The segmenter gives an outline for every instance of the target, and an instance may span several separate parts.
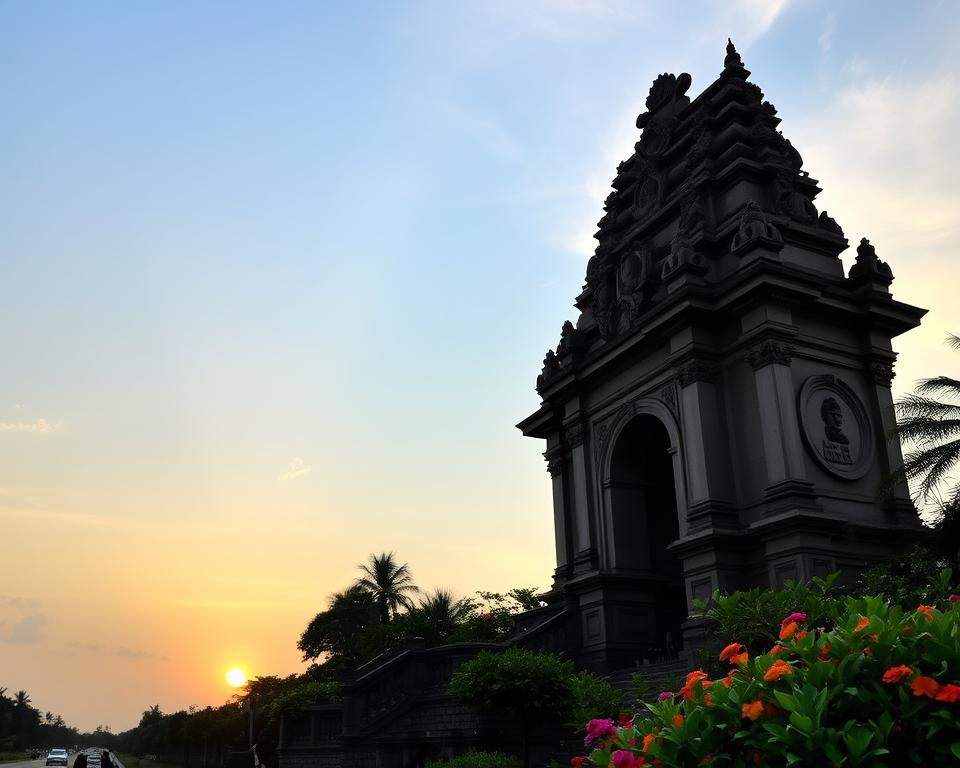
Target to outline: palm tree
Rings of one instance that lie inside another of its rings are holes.
[[[913,394],[907,395],[896,403],[899,437],[913,447],[905,454],[903,466],[899,474],[909,480],[918,480],[918,495],[921,502],[940,501],[944,484],[952,480],[952,487],[948,489],[948,500],[954,500],[960,490],[956,480],[950,478],[950,473],[960,461],[960,380],[945,376],[920,380]],[[960,351],[960,337],[950,334],[946,341],[953,349]]]
[[[960,462],[960,380],[945,375],[919,381],[914,393],[897,401],[898,433],[901,439],[913,447],[904,456],[903,467],[893,476],[918,481],[918,500],[924,503],[932,501],[936,502],[937,514],[934,523],[938,549],[956,563],[960,561],[960,482],[950,474]],[[945,342],[955,350],[960,351],[960,336],[949,334]]]
[[[433,593],[421,598],[416,609],[411,612],[411,629],[426,640],[429,646],[454,640],[456,631],[470,618],[476,607],[476,603],[468,598],[456,599],[450,591],[438,588]]]
[[[368,562],[358,566],[364,575],[356,581],[355,585],[368,592],[375,600],[379,609],[381,622],[386,623],[399,612],[400,607],[409,608],[411,604],[409,596],[418,592],[407,564],[398,565],[395,560],[395,554],[391,552],[378,555],[370,555]]]

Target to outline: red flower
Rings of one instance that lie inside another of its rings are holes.
[[[954,703],[960,700],[960,686],[953,684],[946,684],[941,686],[935,696],[936,700],[950,703]]]
[[[618,726],[625,728],[632,728],[633,724],[632,718],[628,715],[624,714],[620,714],[618,717]]]
[[[578,756],[571,758],[571,765],[575,768],[581,768],[585,758],[584,756]]]
[[[931,606],[920,604],[917,609],[917,612],[923,614],[925,620],[929,621],[933,621],[933,617],[930,611],[934,610],[934,606]]]
[[[678,728],[682,725],[683,721],[683,716],[680,714],[675,714],[671,721],[672,726]]]
[[[891,667],[884,672],[882,679],[884,683],[899,683],[912,676],[914,672],[909,666],[903,665]]]
[[[829,657],[829,653],[830,647],[829,643],[825,643],[821,648],[818,654],[818,659],[821,661],[827,661]]]
[[[930,677],[924,676],[918,676],[911,682],[911,689],[912,693],[915,697],[926,696],[930,698],[934,698],[938,692],[940,687],[936,680]]]
[[[854,630],[855,632],[859,632],[868,626],[869,622],[867,618],[861,615],[857,625]]]
[[[743,650],[743,645],[740,643],[732,643],[727,646],[720,652],[719,659],[722,661],[727,660],[736,655],[740,654]]]
[[[769,651],[767,655],[771,656],[775,656],[782,652],[788,650],[784,646],[777,644]]]

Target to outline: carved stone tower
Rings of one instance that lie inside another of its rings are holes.
[[[730,43],[720,77],[692,102],[686,95],[691,76],[663,74],[655,80],[637,124],[642,130],[633,155],[617,168],[577,306],[578,320],[564,323],[558,348],[547,353],[537,385],[543,404],[518,426],[528,436],[544,439],[553,492],[557,565],[551,597],[573,617],[572,649],[582,663],[606,670],[671,655],[696,641],[699,626],[687,618],[692,599],[705,599],[717,588],[767,587],[841,570],[849,580],[869,564],[893,555],[923,530],[904,485],[883,503],[877,501],[880,482],[901,460],[898,442],[889,436],[894,424],[890,387],[895,358],[890,339],[916,326],[926,311],[894,300],[888,291],[893,275],[865,238],[846,277],[839,256],[848,244],[838,223],[812,203],[820,190],[791,143],[778,131],[776,111],[753,82]]]

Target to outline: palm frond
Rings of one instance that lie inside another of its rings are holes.
[[[924,417],[916,417],[903,420],[898,427],[898,434],[902,439],[924,445],[933,444],[960,436],[960,419],[940,419]]]
[[[960,403],[954,403],[944,402],[910,393],[899,400],[895,405],[897,415],[903,418],[910,418],[921,417],[934,418],[955,417],[960,416]]]
[[[956,397],[960,397],[960,380],[945,376],[939,376],[921,380],[915,388],[915,392],[924,395],[931,395],[936,396],[951,395]]]

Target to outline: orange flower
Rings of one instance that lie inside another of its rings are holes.
[[[676,714],[672,717],[671,724],[672,726],[678,728],[682,725],[683,721],[683,716],[680,714]]]
[[[729,675],[723,678],[722,678],[717,681],[721,684],[726,688],[729,688],[732,682],[732,677]]]
[[[701,670],[694,670],[686,675],[685,686],[691,686],[694,682],[708,678],[708,674]]]
[[[781,627],[779,635],[779,640],[786,640],[795,634],[799,627],[798,623],[794,621],[791,621]]]
[[[857,625],[854,630],[855,632],[859,632],[869,625],[869,621],[866,617],[861,615]]]
[[[760,717],[763,712],[763,703],[758,699],[752,702],[743,704],[741,709],[742,713],[742,718],[748,719],[752,721],[756,721]]]
[[[912,693],[915,697],[926,696],[934,699],[940,687],[936,680],[930,677],[924,676],[918,676],[911,682],[911,689]]]
[[[936,700],[950,703],[954,703],[960,700],[960,686],[953,684],[947,684],[942,686],[941,686],[935,696]]]
[[[899,683],[910,677],[914,674],[913,670],[908,666],[904,665],[898,665],[887,669],[884,673],[882,679],[886,683]]]
[[[909,637],[912,633],[911,627],[905,626],[901,629],[901,635],[904,637]]]
[[[777,659],[774,663],[764,674],[764,680],[768,682],[774,681],[784,676],[788,676],[793,674],[793,670],[791,666],[782,660]]]
[[[866,656],[868,657],[872,657],[873,653],[871,649],[867,647],[866,647],[862,649],[862,653]]]
[[[642,742],[642,751],[644,752],[648,751],[650,745],[656,738],[655,734],[651,733],[644,736]]]
[[[818,659],[821,661],[827,661],[829,657],[829,653],[830,647],[829,643],[825,643],[821,648],[818,654]]]
[[[769,651],[767,655],[771,656],[775,656],[782,652],[788,650],[784,646],[777,644]]]
[[[719,659],[722,661],[726,660],[730,657],[741,652],[744,646],[740,643],[733,643],[728,645],[720,652]]]
[[[931,606],[920,604],[917,609],[917,612],[923,614],[925,620],[929,621],[933,621],[933,617],[930,611],[934,610],[934,606]]]
[[[709,686],[710,682],[706,673],[701,670],[695,670],[687,674],[685,685],[681,689],[679,693],[683,698],[689,700],[693,698],[693,691],[697,682],[701,682],[701,686],[705,688]]]
[[[868,635],[868,638],[870,641],[875,643],[878,642],[878,635],[874,633]]]
[[[802,640],[807,634],[807,630],[801,630],[797,632],[796,633],[793,639],[796,641]]]
[[[709,694],[705,693],[704,696],[704,704],[707,706],[711,706],[712,702],[711,698]]]

